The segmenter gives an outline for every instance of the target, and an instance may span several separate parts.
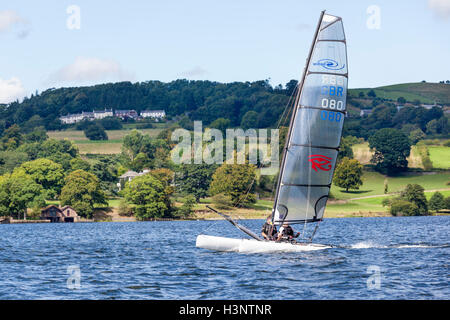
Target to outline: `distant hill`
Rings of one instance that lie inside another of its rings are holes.
[[[425,83],[421,82],[419,83],[408,83],[385,86],[375,88],[371,88],[349,89],[349,96],[354,98],[358,97],[360,92],[364,93],[366,97],[369,90],[374,90],[377,97],[396,101],[400,97],[404,97],[407,101],[412,102],[418,99],[421,103],[428,104],[435,104],[433,103],[450,105],[450,84],[434,83]]]
[[[109,109],[133,109],[137,111],[164,109],[169,118],[187,114],[191,120],[202,120],[206,125],[219,118],[229,119],[231,127],[240,126],[245,115],[251,111],[256,111],[250,114],[251,122],[255,127],[264,128],[274,126],[286,107],[297,82],[293,79],[284,86],[272,87],[268,81],[222,83],[209,81],[176,80],[168,83],[157,81],[150,81],[138,83],[123,82],[81,87],[49,89],[37,95],[25,98],[22,102],[15,102],[8,105],[0,105],[0,131],[14,124],[18,124],[23,128],[31,128],[44,125],[47,130],[58,130],[63,128],[59,116],[86,111]],[[351,115],[359,116],[360,109],[373,107],[382,103],[396,102],[399,97],[403,97],[409,102],[418,102],[428,104],[436,103],[450,105],[450,84],[426,83],[407,83],[373,88],[350,89],[348,93],[348,108]],[[375,91],[376,97],[367,97],[371,90]],[[360,97],[361,91],[365,96]]]

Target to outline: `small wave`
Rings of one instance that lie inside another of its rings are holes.
[[[359,249],[376,248],[387,248],[387,246],[377,244],[371,241],[362,241],[364,242],[359,242],[350,246],[351,249]]]
[[[393,246],[396,248],[444,248],[450,246],[445,244],[443,245],[436,245],[418,244],[405,244],[401,245]]]

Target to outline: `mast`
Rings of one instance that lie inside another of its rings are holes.
[[[323,17],[325,13],[325,10],[322,10],[320,16],[315,32],[312,44],[311,45],[304,69],[300,84],[298,87],[293,109],[288,130],[282,155],[282,161],[280,165],[280,169],[278,177],[274,204],[272,212],[272,229],[274,217],[278,202],[278,198],[285,164],[286,159],[286,155],[289,145],[290,138],[292,134],[293,125],[296,114],[298,109],[298,105],[301,95],[305,78],[307,74],[308,67],[310,63],[313,52],[320,28]]]

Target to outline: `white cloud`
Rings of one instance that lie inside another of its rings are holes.
[[[21,79],[15,78],[17,77],[12,77],[12,78],[8,80],[4,80],[0,78],[0,103],[9,103],[22,98],[26,95],[26,92],[20,80]]]
[[[439,17],[445,19],[449,19],[450,17],[450,0],[428,0],[428,7]]]
[[[199,66],[197,66],[193,68],[184,72],[180,73],[180,76],[186,77],[188,78],[193,77],[202,76],[208,73],[205,69]]]
[[[2,10],[0,13],[0,33],[5,33],[11,31],[15,31],[18,38],[25,38],[29,34],[30,30],[30,23],[25,19],[20,16],[17,12],[10,10]]]
[[[93,81],[116,80],[121,81],[134,79],[134,75],[124,70],[119,63],[113,60],[105,60],[97,58],[87,57],[77,57],[74,62],[60,69],[49,77],[50,82],[86,82]]]

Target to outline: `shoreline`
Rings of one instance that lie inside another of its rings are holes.
[[[129,219],[119,220],[121,219],[113,220],[88,220],[68,223],[60,222],[54,224],[66,224],[89,223],[102,223],[129,222],[156,222],[179,221],[214,221],[225,220],[224,218],[218,217],[193,217],[191,218],[184,218],[180,219],[172,218],[166,218],[145,220]],[[382,212],[377,213],[364,213],[346,214],[342,214],[342,216],[336,216],[324,217],[324,219],[358,218],[368,218],[389,217],[396,218],[398,217]],[[53,223],[48,220],[20,220],[10,219],[9,222],[4,222],[6,221],[1,219],[0,224],[38,224],[42,223],[47,224]],[[266,215],[262,215],[261,217],[233,217],[237,220],[264,220],[266,217]],[[434,216],[449,216],[450,212],[441,212],[439,213],[435,213],[428,215],[429,217]],[[405,216],[398,216],[401,217],[407,217]]]

